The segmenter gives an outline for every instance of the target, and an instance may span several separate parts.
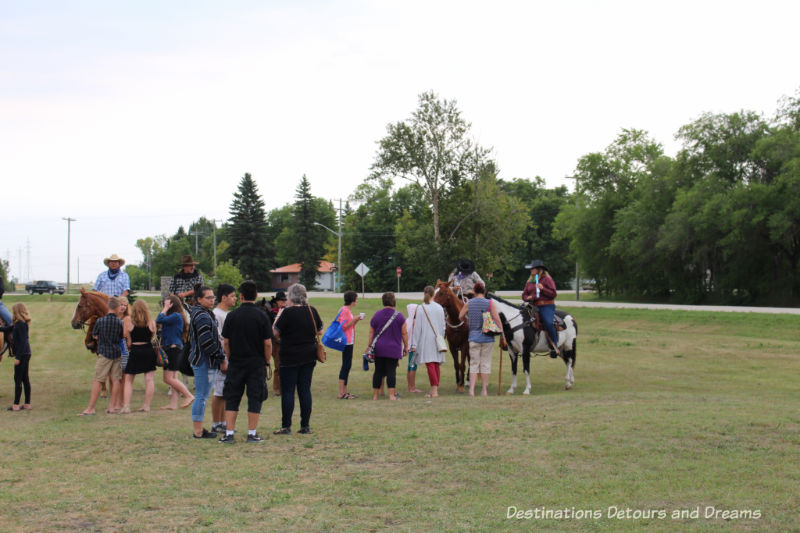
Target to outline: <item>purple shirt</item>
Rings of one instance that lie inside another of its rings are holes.
[[[397,312],[398,314],[389,326],[378,339],[375,345],[374,356],[379,357],[397,359],[401,359],[403,355],[402,330],[405,320],[402,314],[391,308],[384,308],[375,313],[370,322],[370,325],[373,329],[376,337],[389,319]]]

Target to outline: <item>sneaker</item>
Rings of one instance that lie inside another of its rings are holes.
[[[248,443],[252,443],[263,442],[264,438],[261,436],[257,434],[248,434],[248,436],[246,442]]]
[[[289,428],[280,428],[280,429],[273,432],[274,435],[290,435],[291,433],[291,429]]]
[[[214,424],[213,423],[212,430],[212,431],[217,432],[222,432],[226,431],[227,427],[225,422]]]
[[[233,434],[227,435],[227,434],[218,440],[219,443],[228,444],[233,444],[235,441],[234,436]]]
[[[196,439],[208,439],[217,438],[217,433],[212,431],[210,432],[203,428],[201,436],[198,436],[193,433],[192,436]]]
[[[300,434],[310,434],[314,432],[309,428],[311,427],[303,427],[297,432]]]

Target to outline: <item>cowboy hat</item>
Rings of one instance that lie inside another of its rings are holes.
[[[115,261],[119,262],[119,266],[122,267],[125,263],[125,259],[119,257],[116,253],[104,259],[104,263],[108,268],[108,266],[111,261]]]
[[[457,271],[466,274],[470,274],[475,272],[475,264],[471,260],[464,258],[460,258],[462,259],[457,260],[455,265]]]
[[[183,255],[181,259],[181,266],[193,265],[198,265],[199,263],[194,261],[192,255],[188,254],[187,255]]]
[[[542,260],[538,259],[534,260],[529,264],[525,266],[525,269],[541,268],[548,271],[549,273],[549,271]]]
[[[277,291],[276,294],[273,299],[277,302],[278,301],[287,301],[287,299],[286,295],[284,291]]]

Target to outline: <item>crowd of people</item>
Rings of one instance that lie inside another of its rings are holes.
[[[312,411],[311,383],[318,358],[318,337],[326,327],[317,310],[309,304],[305,286],[297,283],[277,293],[268,306],[257,305],[258,291],[254,281],[244,281],[238,289],[222,282],[215,291],[206,285],[190,254],[182,258],[181,271],[174,275],[160,313],[152,319],[147,303],[137,299],[129,310],[130,279],[120,270],[125,261],[115,254],[103,261],[109,269],[98,276],[94,289],[108,295],[108,313],[95,321],[91,332],[97,344],[97,356],[88,406],[78,416],[95,416],[97,403],[108,380],[109,402],[106,414],[129,414],[135,376],[144,374],[145,385],[144,402],[136,411],[149,413],[154,394],[156,368],[163,366],[163,382],[170,387],[170,401],[159,409],[170,410],[191,408],[192,436],[196,439],[215,439],[224,444],[235,443],[235,430],[241,399],[247,395],[247,443],[264,441],[257,431],[262,406],[269,393],[268,380],[273,371],[281,400],[281,423],[274,435],[291,435],[296,395],[300,405],[300,434],[312,433],[310,423]],[[408,393],[422,393],[416,386],[417,365],[425,364],[430,387],[425,397],[438,398],[441,373],[446,354],[446,312],[434,299],[434,287],[426,286],[421,304],[408,304],[406,317],[397,308],[394,292],[382,294],[382,307],[370,318],[366,351],[363,356],[364,371],[373,363],[372,399],[377,401],[386,387],[390,401],[397,401],[397,370],[402,359],[408,357]],[[482,396],[486,396],[495,336],[484,333],[487,314],[499,325],[498,311],[486,296],[486,288],[470,261],[460,259],[450,281],[466,298],[459,317],[470,325],[470,397],[480,376]],[[15,401],[9,410],[31,409],[28,371],[31,353],[27,330],[32,319],[23,303],[15,303],[8,319],[3,315],[0,330],[13,333],[15,362]],[[353,312],[358,303],[358,293],[347,291],[337,318],[346,339],[338,377],[338,399],[347,400],[358,398],[347,389],[352,368],[356,329],[366,314]],[[523,293],[523,301],[540,308],[543,316],[554,308],[555,286],[541,260],[530,263],[531,275]],[[205,408],[211,396],[212,429],[204,428]],[[194,396],[179,375],[194,375]],[[20,405],[23,389],[26,401]],[[557,339],[554,331],[547,333]]]

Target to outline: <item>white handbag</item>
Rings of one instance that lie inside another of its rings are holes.
[[[420,307],[422,307],[425,314],[428,322],[434,334],[438,352],[448,352],[448,346],[445,339],[437,334],[435,330],[424,306],[424,305]]]

